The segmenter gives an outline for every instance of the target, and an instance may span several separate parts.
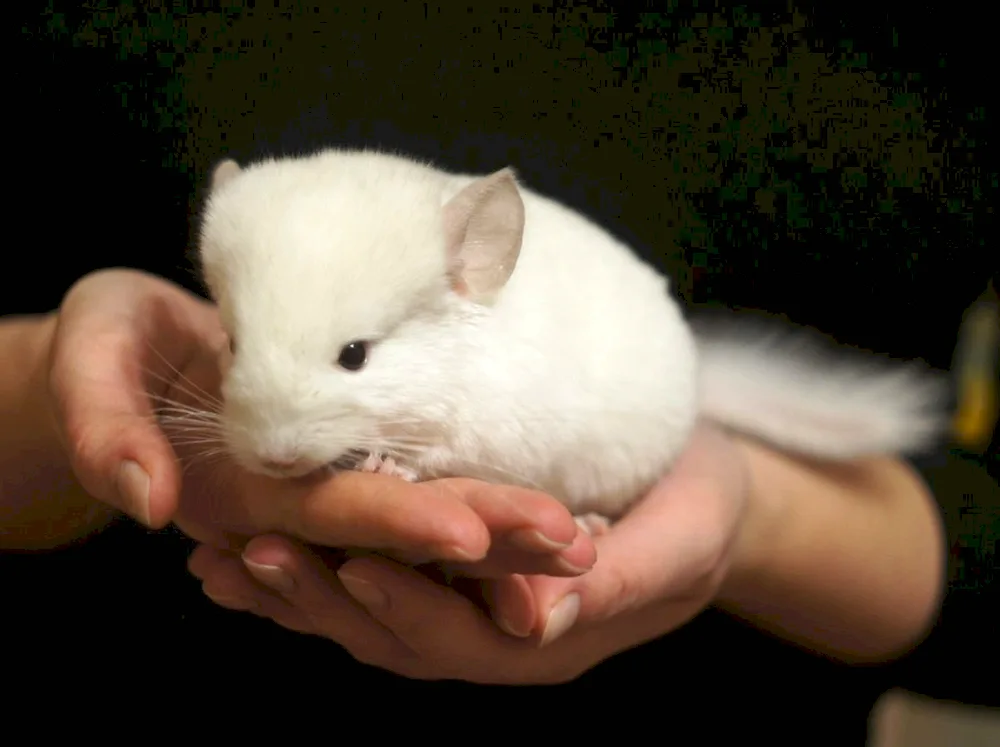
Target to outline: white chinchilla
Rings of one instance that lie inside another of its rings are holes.
[[[619,515],[672,466],[700,416],[786,448],[833,459],[921,448],[938,434],[938,388],[906,368],[870,369],[800,348],[797,337],[768,339],[730,326],[693,334],[664,278],[608,233],[575,211],[519,185],[510,168],[483,177],[448,173],[405,157],[369,151],[326,150],[310,156],[261,161],[242,169],[230,160],[216,167],[200,237],[201,268],[234,346],[225,356],[222,421],[227,448],[245,468],[272,476],[297,477],[332,465],[382,471],[410,479],[464,476],[540,489],[562,500],[575,514]]]

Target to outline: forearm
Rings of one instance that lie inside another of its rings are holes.
[[[944,537],[937,507],[920,478],[902,461],[879,459],[851,465],[808,464],[749,442],[741,442],[750,474],[750,507],[745,531],[736,550],[733,568],[718,600],[718,605],[762,628],[824,654],[854,662],[887,660],[903,653],[925,635],[937,613],[944,581]]]
[[[103,526],[113,515],[112,511],[86,494],[76,481],[57,436],[47,404],[47,357],[55,322],[55,315],[17,317],[0,319],[0,358],[5,364],[0,371],[0,550],[49,548],[64,544]]]

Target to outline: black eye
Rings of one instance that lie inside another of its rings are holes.
[[[361,369],[367,362],[368,348],[368,343],[363,341],[354,341],[343,347],[338,358],[338,364],[345,369],[351,371],[356,371]]]

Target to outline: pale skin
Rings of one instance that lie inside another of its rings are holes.
[[[0,322],[0,354],[26,364],[0,372],[0,548],[56,546],[97,530],[120,508],[155,528],[172,520],[202,544],[189,563],[210,596],[226,606],[252,610],[290,628],[335,640],[362,661],[411,677],[509,683],[556,682],[571,679],[617,652],[670,632],[713,604],[811,650],[851,662],[892,659],[920,640],[936,614],[943,582],[944,546],[937,510],[927,488],[904,462],[883,458],[845,465],[809,463],[703,426],[675,470],[610,531],[591,539],[553,499],[533,492],[454,479],[414,485],[385,475],[344,474],[325,483],[291,484],[245,475],[226,462],[196,463],[182,477],[171,448],[151,417],[150,395],[192,401],[192,380],[202,391],[213,392],[214,357],[222,339],[213,307],[160,280],[120,270],[86,278],[70,293],[59,314]],[[449,571],[483,579],[485,606],[400,561],[443,562]],[[115,482],[123,459],[136,460],[150,476],[148,501],[138,501]],[[354,558],[334,569],[321,561],[308,545],[382,549],[387,556]],[[139,352],[153,345],[161,358]]]

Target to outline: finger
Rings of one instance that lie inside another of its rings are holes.
[[[208,573],[210,573],[218,559],[224,555],[224,551],[203,544],[197,546],[188,558],[187,565],[189,572],[200,580],[204,581]]]
[[[491,539],[487,526],[465,500],[469,493],[480,489],[480,485],[472,480],[449,479],[415,484],[384,475],[343,472],[320,484],[302,487],[285,484],[282,490],[289,493],[287,498],[276,493],[275,488],[260,490],[249,498],[259,521],[273,530],[300,538],[309,543],[331,547],[359,547],[397,552],[442,561],[473,562],[484,559],[490,547]],[[264,484],[255,480],[258,487]]]
[[[504,634],[469,600],[449,588],[435,584],[414,570],[386,559],[367,558],[348,561],[337,573],[347,590],[381,623],[421,659],[427,676],[435,678],[451,678],[462,672],[462,678],[483,682],[504,682],[509,676],[508,668],[526,652],[521,641]]]
[[[118,271],[92,277],[69,292],[61,308],[50,370],[50,387],[56,423],[76,475],[87,491],[155,529],[166,525],[176,508],[179,488],[179,473],[172,448],[156,423],[148,392],[151,386],[163,389],[174,373],[163,360],[182,361],[213,322],[211,308],[200,299],[140,273]]]
[[[183,521],[208,541],[212,526],[226,526],[229,534],[251,536],[267,532],[283,533],[314,545],[329,547],[360,547],[440,560],[475,561],[484,558],[490,546],[490,534],[483,522],[462,498],[475,485],[474,481],[438,481],[415,484],[390,476],[349,471],[339,472],[325,479],[281,480],[249,473],[228,460],[191,460],[185,472],[188,478],[182,510]],[[188,368],[191,380],[201,385],[217,374],[217,366],[200,356]],[[177,449],[182,458],[190,456],[187,448]]]
[[[570,512],[554,498],[538,491],[469,480],[438,480],[424,483],[452,496],[472,509],[483,523],[491,538],[488,556],[472,564],[449,564],[449,570],[457,574],[481,578],[495,577],[516,573],[541,573],[561,576],[581,574],[593,566],[595,551],[589,537],[580,532]],[[412,566],[442,559],[426,553],[392,553],[394,558]]]
[[[504,578],[512,574],[541,575],[560,577],[576,577],[590,571],[596,561],[596,547],[592,538],[583,531],[579,531],[572,544],[555,554],[544,554],[524,550],[517,546],[513,546],[502,537],[494,541],[485,559],[477,563],[449,563],[444,567],[452,574],[471,578],[488,579]]]
[[[395,670],[408,669],[414,662],[414,654],[389,631],[372,618],[358,602],[347,593],[337,576],[319,556],[298,543],[276,535],[256,537],[249,542],[241,558],[248,572],[260,583],[281,595],[294,610],[305,617],[314,632],[332,640],[344,647],[359,661]]]
[[[534,591],[525,575],[509,575],[504,577],[486,581],[483,596],[492,619],[501,630],[517,638],[528,638],[534,630],[538,614]]]
[[[463,575],[483,578],[504,576],[510,574],[540,573],[561,576],[575,576],[590,570],[596,559],[596,551],[589,536],[581,532],[570,511],[552,497],[541,492],[513,487],[478,483],[463,496],[465,501],[483,521],[494,540],[487,558],[474,565],[456,565],[453,570]]]
[[[470,481],[459,494],[462,500],[479,515],[494,536],[502,537],[509,547],[532,553],[547,554],[557,553],[571,546],[578,534],[578,528],[569,510],[552,497],[539,491],[475,481]]]
[[[250,610],[259,607],[258,598],[272,593],[268,590],[260,588],[242,566],[239,555],[215,549],[203,545],[196,549],[189,560],[189,569],[194,576],[202,581],[202,591],[216,603],[231,609]]]
[[[281,626],[296,632],[312,634],[316,633],[308,616],[298,610],[281,596],[256,580],[248,571],[238,554],[202,545],[194,551],[189,559],[189,569],[195,577],[202,581],[202,588],[205,595],[215,603],[228,609],[250,612],[256,615],[270,619]]]

